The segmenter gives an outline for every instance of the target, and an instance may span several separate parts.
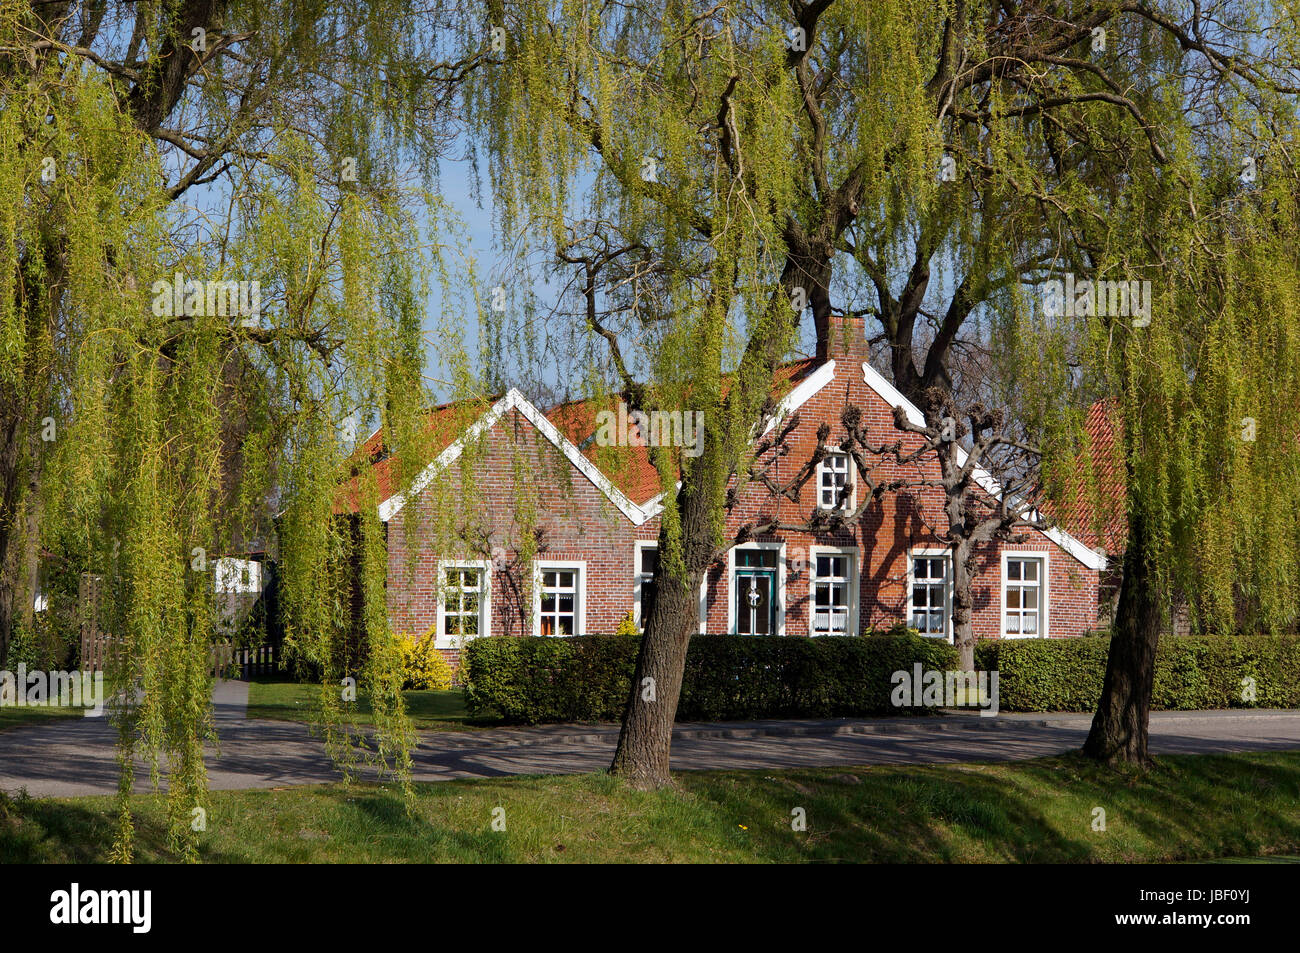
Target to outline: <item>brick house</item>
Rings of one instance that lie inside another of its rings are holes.
[[[637,623],[651,594],[661,507],[661,483],[642,446],[621,447],[612,466],[593,444],[600,407],[589,401],[564,403],[544,413],[513,389],[485,409],[448,404],[433,413],[436,458],[402,492],[387,473],[380,474],[380,516],[388,528],[388,616],[396,631],[435,636],[437,647],[456,663],[463,640],[479,634],[562,635],[614,632],[629,612]],[[928,636],[951,639],[951,564],[934,528],[945,525],[940,488],[899,491],[873,504],[853,530],[833,535],[793,531],[759,536],[721,555],[707,574],[699,602],[699,632],[801,636],[844,634],[906,621]],[[987,545],[978,569],[974,621],[978,637],[1076,637],[1097,626],[1099,574],[1107,568],[1104,556],[1064,530],[1024,529],[1015,541]],[[868,362],[862,326],[845,326],[817,357],[783,365],[778,372],[778,420],[799,413],[774,477],[796,473],[816,445],[819,424],[830,424],[830,446],[844,437],[841,414],[847,404],[859,406],[873,441],[885,444],[899,439],[891,409],[899,405],[916,421],[922,417]],[[851,460],[838,452],[823,459],[795,505],[752,483],[742,490],[726,525],[730,539],[745,525],[806,522],[813,507],[835,505],[837,488],[853,480]],[[374,466],[385,467],[380,433],[365,444]],[[938,463],[927,459],[913,465],[916,475],[938,475]],[[979,474],[981,485],[995,495],[999,489],[989,474]]]

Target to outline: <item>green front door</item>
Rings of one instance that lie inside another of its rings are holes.
[[[736,613],[738,634],[767,635],[773,634],[775,629],[775,572],[771,570],[738,570],[735,579],[737,604]]]
[[[760,635],[777,634],[776,616],[778,599],[777,578],[777,551],[773,549],[741,549],[736,552],[735,569],[732,582],[737,634]]]

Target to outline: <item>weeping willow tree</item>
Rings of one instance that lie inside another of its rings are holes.
[[[611,7],[571,0],[546,6],[504,3],[488,5],[495,61],[476,78],[472,113],[502,210],[502,233],[548,245],[558,273],[572,284],[570,358],[592,391],[627,394],[646,409],[702,410],[706,421],[703,454],[690,460],[668,447],[652,451],[665,490],[657,587],[613,768],[639,784],[666,783],[672,722],[702,573],[727,545],[726,512],[751,473],[752,438],[772,408],[774,370],[798,345],[804,319],[821,345],[830,333],[832,307],[867,317],[883,370],[936,428],[945,409],[1004,384],[961,373],[965,365],[991,373],[998,363],[967,358],[1012,347],[1006,323],[1024,317],[1023,288],[1053,269],[1091,261],[1102,248],[1126,246],[1124,211],[1142,205],[1147,228],[1185,199],[1166,176],[1194,122],[1193,100],[1218,78],[1265,88],[1269,64],[1291,47],[1240,48],[1239,33],[1208,23],[1251,23],[1251,12],[1231,3],[1203,7],[1194,30],[1174,4],[1043,4],[806,2],[623,4]],[[649,678],[656,687],[654,704],[641,701]],[[531,323],[519,336],[536,342]],[[954,480],[955,493],[977,492]]]
[[[431,234],[450,218],[433,189],[455,85],[484,58],[475,45],[447,59],[437,32],[447,15],[435,5],[213,2],[46,4],[0,1],[0,487],[0,661],[16,618],[29,610],[41,544],[56,539],[84,573],[102,581],[102,628],[115,644],[110,664],[120,742],[122,821],[115,856],[132,857],[132,824],[126,800],[140,758],[156,784],[166,775],[171,842],[180,855],[194,859],[206,800],[203,741],[211,736],[212,647],[217,638],[212,572],[218,555],[277,537],[287,644],[323,675],[322,703],[333,752],[347,762],[359,752],[404,776],[410,731],[401,703],[397,646],[384,614],[382,532],[374,506],[348,507],[339,492],[359,419],[388,426],[399,458],[421,456],[426,400],[422,319],[431,275],[449,276],[444,246]],[[357,738],[346,726],[346,678],[371,699],[377,724],[373,739]],[[373,501],[375,477],[364,474],[361,494]]]
[[[548,8],[524,3],[493,8],[499,55],[473,100],[506,235],[529,227],[585,278],[576,286],[583,326],[593,384],[632,395],[641,409],[702,412],[705,426],[699,456],[686,456],[680,447],[652,448],[664,492],[656,598],[648,619],[613,770],[638,785],[667,781],[669,745],[690,632],[696,627],[700,582],[707,568],[733,541],[725,537],[732,480],[748,470],[754,430],[773,410],[773,374],[795,345],[803,312],[810,307],[817,322],[830,318],[830,258],[858,209],[888,206],[885,171],[893,163],[911,170],[918,189],[904,204],[934,201],[931,168],[940,144],[924,103],[902,97],[852,95],[835,114],[845,129],[805,135],[818,77],[807,53],[823,28],[846,48],[846,37],[866,34],[888,38],[866,68],[890,91],[925,82],[909,41],[919,22],[938,32],[941,15],[932,5],[843,5],[829,26],[818,22],[827,4],[780,6],[670,4],[613,8],[567,1]]]
[[[1117,393],[1130,531],[1123,562],[1124,578],[1103,695],[1085,750],[1104,761],[1148,762],[1148,720],[1158,634],[1169,629],[1174,609],[1183,608],[1192,632],[1245,633],[1295,631],[1300,593],[1300,494],[1295,486],[1300,460],[1300,339],[1298,227],[1295,106],[1292,97],[1226,95],[1211,106],[1189,143],[1173,191],[1179,193],[1161,217],[1131,223],[1147,244],[1116,263],[1121,268],[1148,262],[1159,308],[1145,327],[1093,319],[1087,326],[1088,365]],[[1243,684],[1242,702],[1253,700]]]
[[[1044,476],[1064,509],[1081,494],[1101,517],[1127,503],[1121,586],[1103,694],[1084,752],[1103,761],[1145,763],[1156,647],[1179,609],[1196,632],[1272,632],[1295,629],[1300,522],[1294,482],[1300,414],[1296,384],[1296,287],[1295,50],[1300,38],[1292,11],[1258,11],[1251,5],[1225,3],[1198,12],[1189,24],[1149,7],[1112,23],[1108,42],[1117,52],[1139,51],[1151,92],[1152,148],[1127,152],[1123,173],[1102,175],[1090,156],[1054,153],[1082,199],[1067,218],[1072,237],[1049,236],[1041,247],[1051,257],[1025,278],[1020,296],[995,327],[1005,349],[999,381],[1015,393],[1008,399],[1049,445]],[[1114,419],[1124,500],[1099,475],[1083,423],[1091,402],[1101,399]]]

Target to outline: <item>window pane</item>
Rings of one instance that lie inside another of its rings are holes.
[[[1020,608],[1020,589],[1013,587],[1007,589],[1006,598],[1006,607],[1010,609],[1016,609]]]
[[[927,606],[927,600],[928,588],[924,586],[915,586],[913,589],[913,605],[918,608],[923,608]]]
[[[640,551],[641,562],[640,571],[647,573],[652,573],[657,570],[658,562],[658,552],[657,548],[642,548]]]
[[[1024,564],[1025,576],[1026,580],[1036,581],[1038,577],[1039,562],[1036,560],[1028,561]]]
[[[1008,633],[1020,633],[1020,618],[1019,613],[1008,613],[1006,623]]]
[[[1038,600],[1038,590],[1033,588],[1026,588],[1022,593],[1023,602],[1026,609],[1037,609]]]
[[[1028,634],[1037,634],[1037,613],[1026,613],[1023,620],[1023,633]]]
[[[643,627],[650,615],[653,607],[656,590],[656,584],[651,580],[646,580],[642,582],[641,591],[641,619]]]
[[[556,585],[557,573],[553,571],[546,571],[542,573],[542,586],[549,588],[554,588]]]
[[[1008,579],[1017,581],[1021,579],[1021,563],[1017,560],[1010,560],[1008,563]]]

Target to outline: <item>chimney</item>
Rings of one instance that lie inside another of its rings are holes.
[[[869,356],[864,321],[860,316],[831,313],[824,318],[815,319],[817,338],[817,347],[816,356],[822,360],[867,360]]]

